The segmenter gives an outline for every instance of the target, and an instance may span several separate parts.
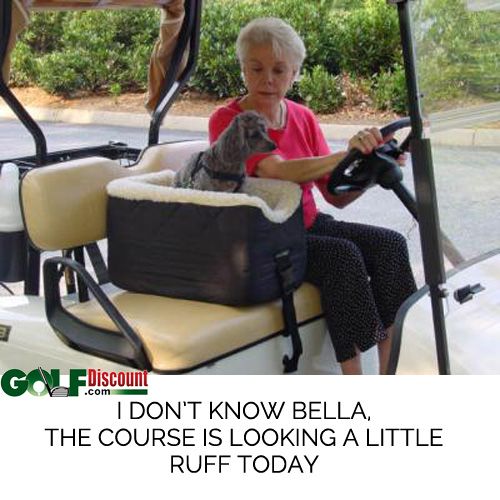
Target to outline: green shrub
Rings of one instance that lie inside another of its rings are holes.
[[[270,16],[280,17],[292,25],[303,39],[307,50],[307,56],[304,66],[306,70],[321,64],[333,73],[339,72],[338,62],[331,41],[329,24],[331,8],[333,0],[304,0],[300,3],[295,0],[282,0],[270,2],[255,2],[251,0],[208,0],[204,6],[198,67],[190,85],[200,91],[221,97],[236,95],[244,91],[240,75],[240,68],[236,57],[235,44],[240,29],[252,19]]]
[[[48,53],[60,49],[62,38],[67,17],[71,15],[69,12],[47,12],[43,13],[34,13],[31,15],[29,27],[22,35],[22,39],[32,50],[36,54]]]
[[[304,70],[310,70],[319,65],[323,66],[332,74],[340,73],[339,58],[331,33],[335,30],[340,13],[332,8],[336,0],[303,0],[299,3],[295,0],[281,0],[273,3],[266,3],[265,15],[282,18],[294,27],[303,40],[307,51],[307,56],[304,62]]]
[[[148,66],[151,51],[157,36],[159,22],[158,13],[154,8],[145,10],[93,11],[74,13],[64,32],[63,43],[66,50],[74,52],[78,50],[89,63],[82,76],[86,89],[108,88],[112,83],[119,83],[123,90],[142,90],[146,87]]]
[[[370,77],[384,67],[392,66],[401,60],[399,33],[396,9],[386,4],[386,0],[365,0],[352,3],[333,0],[284,0],[269,2],[255,2],[251,0],[210,0],[205,3],[200,48],[199,65],[191,85],[201,91],[223,97],[237,94],[243,91],[239,67],[235,53],[235,42],[240,28],[252,19],[264,16],[280,17],[290,23],[303,39],[307,50],[307,57],[304,63],[304,71],[310,71],[319,64],[334,75],[344,72]],[[350,11],[339,8],[349,6]]]
[[[350,8],[350,9],[362,7],[365,0],[333,0],[332,5],[334,8],[341,9],[346,9]]]
[[[23,32],[12,54],[11,75],[11,84],[19,86],[26,86],[38,83],[38,57],[43,54],[52,52],[60,49],[64,23],[68,13],[64,12],[53,12],[49,13],[34,13],[31,17],[29,28]]]
[[[21,39],[13,54],[13,67],[12,78],[14,83],[21,85],[36,84],[49,92],[67,95],[79,90],[109,89],[112,84],[117,84],[124,90],[145,90],[150,54],[158,33],[159,13],[157,9],[70,12],[45,15],[40,14],[33,16],[33,22]]]
[[[404,69],[399,63],[393,69],[381,72],[375,76],[372,89],[372,97],[375,105],[378,109],[385,110],[392,110],[401,114],[408,114],[408,106],[406,85]]]
[[[44,56],[38,66],[38,85],[49,93],[56,94],[69,95],[77,90],[86,88],[83,75],[86,63],[84,59],[78,53],[68,52],[53,52]]]
[[[228,97],[243,92],[243,83],[240,76],[240,69],[235,50],[235,42],[240,28],[253,18],[264,15],[264,9],[260,3],[254,3],[247,0],[240,1],[230,0],[223,2],[208,0],[204,5],[198,62],[197,68],[191,80],[190,85],[200,91],[220,97]]]
[[[313,68],[311,72],[306,71],[299,82],[300,94],[308,106],[314,111],[318,113],[332,113],[339,109],[345,101],[345,97],[343,93],[339,77],[330,75],[325,68],[318,65]]]
[[[29,85],[36,81],[37,77],[37,63],[32,50],[25,41],[19,41],[12,55],[11,64],[11,71],[10,80],[12,85],[20,87]]]
[[[109,92],[112,96],[116,98],[122,94],[122,88],[120,84],[118,83],[114,83],[109,86]]]
[[[383,68],[391,67],[396,63],[401,62],[400,39],[396,9],[392,5],[388,5],[385,0],[365,0],[363,8],[356,9],[345,13],[339,17],[331,32],[336,52],[339,56],[342,70],[354,74],[368,77],[377,73]]]
[[[462,0],[434,0],[423,5],[414,12],[415,24],[415,35],[418,45],[418,53],[420,65],[420,85],[426,96],[424,103],[428,112],[449,108],[453,100],[458,107],[470,103],[498,101],[498,86],[500,71],[500,11],[470,11]],[[446,12],[446,15],[436,15],[436,12]]]

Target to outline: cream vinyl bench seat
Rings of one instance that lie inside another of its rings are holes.
[[[134,367],[164,373],[184,373],[206,365],[266,341],[282,337],[284,329],[280,300],[256,306],[238,307],[129,292],[117,289],[107,294],[82,265],[72,259],[54,256],[44,262],[44,281],[46,312],[49,323],[62,340],[78,350]],[[31,243],[41,251],[63,250],[84,246],[106,238],[106,185],[113,179],[167,169],[177,170],[191,154],[203,150],[207,145],[203,140],[157,145],[145,150],[134,166],[126,168],[109,159],[97,157],[76,160],[31,170],[23,177],[21,185],[21,200],[26,229]],[[304,326],[322,317],[319,294],[315,286],[305,283],[295,293],[294,299],[299,327]],[[64,268],[72,269],[91,294],[90,300],[68,304],[61,298],[59,284]],[[319,337],[312,348],[319,352],[323,339]],[[301,331],[305,348],[310,347],[310,339]]]

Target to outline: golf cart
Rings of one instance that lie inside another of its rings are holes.
[[[124,7],[162,7],[166,21],[161,26],[160,41],[153,56],[149,93],[152,115],[147,148],[138,151],[119,142],[85,149],[47,152],[44,134],[7,87],[5,70],[0,81],[0,95],[33,136],[36,152],[35,156],[3,159],[2,176],[6,164],[14,163],[22,174],[19,191],[23,226],[7,233],[0,242],[0,282],[24,281],[24,295],[0,296],[0,367],[30,370],[39,365],[67,370],[75,366],[98,367],[106,370],[144,369],[162,373],[327,373],[339,373],[326,332],[317,288],[305,282],[294,291],[288,263],[283,266],[282,299],[258,304],[234,306],[142,293],[118,288],[112,284],[102,255],[109,235],[106,220],[108,183],[117,181],[126,183],[178,169],[193,154],[207,147],[204,141],[159,144],[159,130],[166,113],[195,67],[200,28],[201,0],[120,0],[104,2],[93,0],[35,0],[28,2],[9,0],[2,3],[0,14],[0,62],[5,69],[18,30],[28,16],[25,7],[32,9]],[[422,38],[430,20],[427,1],[392,0],[398,9],[409,99],[410,118],[396,121],[381,130],[386,135],[410,126],[410,131],[400,144],[393,141],[367,159],[355,153],[349,154],[332,176],[328,188],[333,192],[364,189],[377,185],[393,191],[419,223],[426,285],[403,305],[397,317],[397,332],[390,360],[391,373],[500,373],[499,253],[472,265],[460,264],[465,271],[455,272],[448,282],[456,290],[458,322],[463,332],[448,341],[444,307],[449,295],[443,257],[443,234],[440,228],[430,139],[424,137],[427,125],[422,110],[412,25],[419,23]],[[395,159],[403,151],[411,151],[417,200],[401,183],[403,177]],[[478,332],[477,326],[465,326],[464,316],[475,322],[485,302],[490,326]],[[373,351],[364,354],[365,371],[377,373]],[[40,289],[40,257],[49,252],[57,252],[44,260],[43,293]],[[470,356],[482,363],[467,364],[462,355],[465,348],[470,350]],[[488,107],[493,99],[488,95],[487,102],[473,105]],[[491,361],[483,364],[485,348]],[[498,119],[498,110],[494,110],[490,120]],[[448,323],[456,312],[449,311]],[[498,52],[498,44],[488,48]],[[455,263],[461,257],[454,251]],[[477,272],[485,273],[477,280]]]

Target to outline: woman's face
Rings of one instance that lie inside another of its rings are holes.
[[[243,73],[245,78],[245,82],[249,95],[256,105],[267,106],[278,103],[285,95],[293,83],[295,77],[296,71],[292,63],[283,56],[278,58],[274,53],[272,47],[267,45],[254,45],[248,50],[243,66]]]

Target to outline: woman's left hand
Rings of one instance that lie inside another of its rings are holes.
[[[366,155],[370,154],[373,150],[380,146],[385,142],[381,134],[379,129],[375,127],[369,128],[360,131],[356,134],[349,140],[348,146],[348,150],[357,149],[362,153]],[[387,137],[385,140],[390,140]]]
[[[376,149],[393,138],[393,134],[386,136],[384,140],[379,129],[375,127],[371,128],[367,128],[359,132],[349,140],[348,147],[349,150],[353,149],[357,149],[362,153],[366,155],[370,154]],[[397,161],[400,166],[405,166],[406,162],[406,155],[404,153],[398,157]]]

